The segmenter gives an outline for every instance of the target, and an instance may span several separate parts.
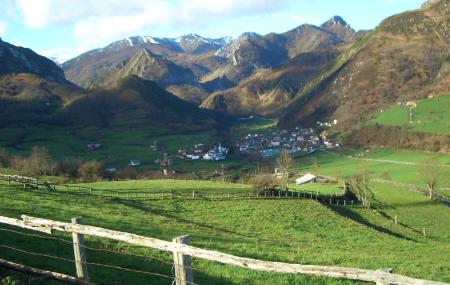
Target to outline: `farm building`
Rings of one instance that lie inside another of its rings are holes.
[[[301,185],[305,184],[318,182],[323,181],[327,181],[330,179],[322,176],[318,176],[308,173],[303,176],[295,180],[297,185]]]

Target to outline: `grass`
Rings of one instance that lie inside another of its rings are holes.
[[[420,175],[418,165],[399,164],[394,162],[401,162],[422,164],[427,154],[419,152],[379,149],[377,150],[372,150],[367,153],[362,151],[352,150],[345,150],[337,151],[333,154],[326,152],[319,152],[307,157],[297,159],[294,170],[295,172],[300,173],[313,172],[312,159],[314,156],[317,160],[319,165],[318,173],[322,175],[333,177],[349,177],[354,175],[363,167],[368,167],[370,178],[382,178],[388,175],[390,179],[404,183],[414,184],[419,186],[426,187]],[[450,167],[443,167],[442,170],[444,172],[440,179],[439,187],[450,187]],[[436,154],[436,158],[439,163],[450,166],[450,155],[442,154]],[[356,156],[363,152],[365,156]],[[353,160],[350,156],[357,158]]]
[[[318,192],[321,194],[328,195],[332,194],[341,193],[343,190],[343,185],[338,183],[334,184],[330,183],[313,183],[309,184],[299,185],[292,184],[288,187],[292,190],[316,192]]]
[[[84,223],[167,240],[189,233],[193,245],[237,255],[267,260],[307,264],[332,265],[372,269],[392,267],[396,273],[436,280],[450,282],[450,269],[448,255],[450,244],[448,207],[429,201],[423,196],[403,190],[374,184],[370,190],[375,210],[356,208],[328,207],[317,202],[303,199],[278,201],[270,200],[204,201],[200,200],[190,201],[175,200],[157,201],[123,201],[104,199],[96,197],[80,197],[58,193],[31,191],[0,185],[0,216],[18,217],[23,214],[63,221],[69,221],[71,217],[83,215]],[[261,273],[194,259],[194,276],[196,284],[355,284],[349,281],[283,274]],[[12,246],[30,251],[46,253],[72,259],[71,245],[56,241],[29,237],[3,231],[6,227],[0,225],[0,244]],[[88,261],[171,275],[171,265],[141,258],[88,250]],[[165,278],[90,266],[91,281],[104,284],[168,284],[172,281]],[[73,264],[25,255],[9,250],[1,249],[0,257],[29,265],[74,275]],[[88,237],[87,246],[112,249],[160,258],[170,262],[170,254]],[[121,189],[131,187],[153,189],[169,186],[169,181],[131,181],[94,184],[98,187]],[[213,189],[219,186],[214,184],[178,181],[172,184],[180,188],[201,187]],[[393,224],[393,215],[398,215],[400,225]],[[421,233],[423,227],[427,227],[428,237],[424,238]],[[71,239],[68,235],[56,234],[59,238]]]
[[[156,144],[167,153],[173,155],[173,168],[182,173],[189,173],[200,172],[208,178],[217,169],[221,168],[223,164],[226,169],[240,169],[252,167],[243,160],[229,160],[221,162],[203,161],[193,161],[177,158],[178,149],[190,149],[196,144],[202,143],[208,146],[219,143],[220,139],[215,137],[213,132],[206,131],[189,134],[175,133],[156,128],[141,127],[134,129],[130,128],[116,129],[79,128],[75,127],[66,128],[41,125],[33,127],[17,126],[0,129],[0,148],[5,148],[11,153],[16,155],[27,156],[33,146],[37,145],[46,147],[54,160],[69,159],[97,160],[101,162],[107,167],[115,167],[120,170],[132,160],[138,160],[142,161],[142,166],[136,169],[141,172],[146,170],[155,171],[160,171],[160,165],[154,162],[161,158],[161,151],[151,149],[150,145]],[[93,152],[87,152],[86,145],[90,143],[101,143],[105,147]]]
[[[77,185],[100,190],[126,190],[130,191],[134,190],[138,191],[161,192],[167,192],[172,190],[178,192],[190,192],[194,191],[207,192],[232,192],[247,191],[251,190],[251,186],[243,184],[232,184],[217,182],[198,181],[190,180],[133,180],[131,181],[103,182],[76,184]]]
[[[277,120],[273,119],[269,119],[257,117],[253,117],[255,118],[241,119],[239,124],[236,128],[235,126],[233,133],[238,134],[241,136],[244,136],[250,133],[266,133],[276,128],[277,124]]]
[[[450,106],[450,95],[446,95],[429,99],[425,99],[417,101],[417,108],[413,108],[413,123],[409,125],[409,107],[403,106],[396,106],[386,110],[374,119],[373,122],[383,125],[400,126],[407,124],[410,130],[430,133],[443,134],[450,134],[450,114],[448,111],[448,106]]]

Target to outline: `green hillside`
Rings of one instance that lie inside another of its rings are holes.
[[[367,167],[370,178],[382,178],[409,184],[414,184],[421,187],[425,187],[425,183],[419,174],[420,165],[422,164],[429,154],[421,152],[392,150],[381,148],[367,151],[349,150],[330,152],[320,151],[311,156],[303,158],[297,160],[294,168],[294,172],[301,173],[309,172],[313,173],[315,171],[311,161],[316,158],[318,166],[317,172],[322,175],[334,177],[349,177],[358,173],[362,167]],[[438,163],[442,165],[441,170],[443,173],[439,180],[438,187],[445,188],[450,188],[450,155],[444,154],[436,154],[435,156]]]
[[[446,95],[429,99],[425,99],[417,101],[417,108],[413,108],[413,123],[410,125],[409,118],[409,107],[405,106],[396,106],[386,110],[375,118],[372,122],[382,125],[401,126],[407,124],[410,130],[415,131],[442,134],[450,134],[450,115],[449,111],[450,101],[450,95]]]
[[[445,252],[450,250],[448,208],[414,193],[378,185],[371,186],[375,209],[370,210],[359,208],[327,207],[315,201],[305,200],[245,200],[212,202],[203,200],[123,201],[36,191],[0,185],[0,215],[15,217],[24,214],[68,222],[73,216],[84,216],[84,223],[143,235],[168,240],[180,235],[189,234],[195,246],[258,259],[296,263],[345,266],[372,269],[392,267],[396,273],[442,281],[450,281],[450,272]],[[193,263],[195,283],[200,284],[354,284],[354,282],[301,276],[259,273],[195,259]],[[171,255],[155,251],[94,238],[87,238],[87,247],[139,254],[149,257],[136,257],[102,251],[87,250],[88,262],[107,264],[171,276]],[[68,259],[72,258],[72,244],[8,232],[11,228],[0,226],[0,244],[38,253],[44,253]],[[99,267],[89,265],[91,280],[99,284],[142,284],[151,280],[151,284],[167,284],[171,281],[166,278]],[[74,268],[71,263],[47,258],[34,257],[2,247],[0,257],[29,265],[74,275]],[[161,181],[147,181],[133,184],[144,189],[161,186]],[[120,189],[124,187],[123,183],[96,184],[101,187]],[[428,238],[422,236],[422,227],[427,227]],[[173,184],[176,189],[184,188],[181,181]],[[70,240],[69,235],[55,234],[56,237]],[[395,214],[401,222],[396,225],[393,221]],[[31,284],[43,284],[38,280],[32,280]],[[0,279],[6,272],[0,270]],[[197,186],[208,188],[206,183]],[[218,187],[211,183],[210,188]],[[420,215],[416,214],[419,205]]]

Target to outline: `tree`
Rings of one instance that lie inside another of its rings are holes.
[[[311,160],[311,162],[313,170],[313,174],[317,176],[319,175],[319,163],[317,158],[316,157],[312,157]]]
[[[87,182],[93,182],[99,179],[101,174],[102,164],[99,162],[94,160],[83,164],[79,169],[79,174],[82,181]]]
[[[29,174],[36,175],[44,175],[46,176],[51,169],[52,164],[50,155],[48,151],[45,147],[35,146],[31,148],[31,153],[27,160],[26,159],[25,169]]]
[[[419,175],[424,183],[426,184],[428,190],[429,198],[431,199],[433,198],[433,194],[435,189],[439,183],[440,178],[442,174],[442,167],[438,165],[438,163],[435,157],[433,156],[427,156],[419,167],[418,169]]]
[[[55,166],[55,173],[58,175],[63,176],[67,176],[71,179],[73,179],[77,177],[79,173],[78,171],[81,165],[82,165],[82,161],[79,159],[72,159],[64,158],[64,159],[57,162]]]
[[[0,168],[5,168],[9,166],[10,164],[10,156],[8,152],[4,149],[2,148],[0,148]]]
[[[22,171],[25,167],[25,159],[19,156],[13,156],[11,160],[10,159],[11,167],[18,172]]]
[[[362,202],[363,206],[368,207],[370,207],[370,202],[368,198],[368,188],[369,174],[367,162],[364,162],[361,166],[356,174],[351,177],[348,181],[351,187],[351,190],[356,197]]]
[[[277,164],[278,168],[282,171],[282,178],[283,184],[282,186],[286,188],[287,191],[288,187],[288,181],[290,172],[294,161],[286,149],[282,149],[280,156],[277,159]]]
[[[277,180],[273,175],[267,174],[262,174],[264,175],[259,175],[254,177],[252,180],[252,185],[254,190],[258,192],[262,192],[271,191],[275,190],[278,185],[278,181]]]

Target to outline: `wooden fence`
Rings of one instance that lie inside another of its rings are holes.
[[[0,260],[0,266],[21,271],[26,271],[31,274],[35,272],[41,276],[51,279],[69,282],[73,284],[90,284],[86,259],[83,242],[83,236],[86,235],[113,240],[173,253],[174,257],[175,279],[177,285],[195,285],[191,262],[191,257],[212,261],[256,271],[292,274],[300,274],[372,282],[380,285],[384,284],[413,285],[443,285],[447,283],[422,280],[390,273],[391,270],[371,270],[329,266],[307,265],[265,261],[236,256],[220,252],[202,249],[188,245],[188,237],[175,238],[172,242],[102,228],[80,224],[80,218],[75,218],[69,223],[25,216],[19,219],[0,216],[0,223],[50,234],[54,231],[72,233],[77,279],[63,274],[40,270],[13,263],[8,261]]]
[[[290,199],[311,199],[325,204],[339,206],[358,206],[360,201],[347,198],[345,190],[331,194],[322,194],[316,191],[293,191],[287,190],[265,191],[243,191],[221,192],[213,191],[207,192],[192,190],[192,192],[172,191],[161,192],[149,191],[113,190],[104,190],[81,186],[56,184],[38,180],[33,178],[18,176],[0,175],[0,180],[7,181],[9,185],[19,185],[24,188],[39,189],[47,191],[75,195],[95,196],[120,200],[165,200],[169,199],[202,200],[214,201],[229,200],[260,199],[277,199],[281,200]]]

